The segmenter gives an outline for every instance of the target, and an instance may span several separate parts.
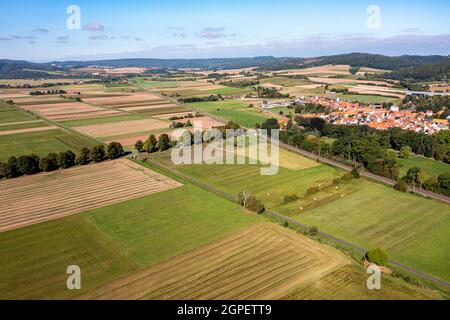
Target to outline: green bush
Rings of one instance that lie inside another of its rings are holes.
[[[299,199],[298,195],[294,194],[290,195],[285,195],[283,199],[284,202],[286,203],[293,202]]]
[[[245,203],[245,207],[246,209],[256,213],[258,214],[262,214],[265,210],[265,208],[263,204],[253,196],[249,196],[246,201]]]
[[[385,266],[387,263],[389,259],[389,258],[388,254],[381,249],[379,248],[377,248],[366,253],[366,257],[368,261],[377,265],[381,266]]]
[[[405,181],[400,180],[402,181],[398,181],[394,186],[394,189],[401,192],[407,192],[408,188],[408,186]]]
[[[309,230],[309,234],[312,236],[317,236],[319,232],[319,231],[318,227],[314,226],[312,226]]]

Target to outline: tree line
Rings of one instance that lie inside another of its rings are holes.
[[[40,157],[35,154],[21,156],[19,157],[12,156],[5,162],[0,162],[0,179],[10,179],[26,175],[31,175],[43,172],[51,172],[60,169],[67,169],[79,165],[86,165],[92,162],[98,163],[108,159],[112,160],[121,157],[124,153],[122,145],[117,142],[113,142],[108,145],[106,149],[104,145],[98,145],[91,148],[84,147],[78,155],[76,155],[71,151],[56,153],[50,153],[44,157]]]

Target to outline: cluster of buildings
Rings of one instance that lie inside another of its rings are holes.
[[[362,106],[358,103],[352,103],[344,101],[328,99],[320,97],[309,97],[295,100],[297,104],[313,103],[327,107],[331,111],[326,113],[310,114],[302,114],[302,117],[318,117],[323,119],[330,123],[346,125],[366,125],[378,129],[388,129],[394,127],[399,127],[403,129],[432,134],[441,130],[449,130],[449,117],[446,119],[437,119],[433,118],[433,111],[421,112],[415,112],[404,110],[400,110],[398,106],[393,106],[386,110],[382,105],[378,105]]]

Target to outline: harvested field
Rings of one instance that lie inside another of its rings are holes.
[[[358,85],[357,87],[349,87],[349,92],[354,92],[362,94],[366,94],[381,95],[385,96],[398,98],[402,99],[407,95],[399,90],[391,89],[383,87]]]
[[[102,111],[98,111],[86,112],[66,114],[58,115],[54,115],[50,117],[46,117],[52,120],[60,121],[73,120],[77,120],[93,118],[108,116],[119,115],[123,115],[123,113],[119,111],[115,110],[106,110]]]
[[[101,116],[117,114],[122,114],[122,112],[117,110],[110,110],[99,107],[92,106],[84,103],[74,102],[70,102],[68,103],[60,103],[44,104],[21,106],[22,109],[29,111],[35,112],[42,116],[52,120],[71,120],[78,119]]]
[[[73,128],[78,131],[94,137],[104,137],[116,135],[122,135],[153,130],[165,128],[169,128],[169,124],[170,123],[154,119],[145,119],[141,120],[123,121],[122,122],[99,124],[90,125],[74,127]]]
[[[340,78],[335,78],[317,77],[309,77],[309,81],[310,80],[314,82],[325,84],[334,84],[351,83],[356,81],[352,79]]]
[[[109,161],[98,164],[83,166],[65,170],[8,180],[0,181],[0,232],[15,229],[45,221],[52,220],[100,207],[165,191],[182,186],[181,184],[125,159],[114,161]]]
[[[161,100],[159,96],[153,94],[147,93],[134,93],[134,94],[118,96],[117,97],[97,98],[91,98],[85,99],[85,102],[102,106],[110,106],[144,101]]]
[[[6,91],[0,93],[0,99],[8,100],[12,99],[25,97],[29,97],[28,91]]]
[[[148,110],[157,109],[170,108],[179,107],[175,104],[165,103],[167,104],[156,104],[152,105],[138,106],[130,107],[120,108],[120,110],[125,111],[137,111]]]
[[[187,123],[189,120],[193,125],[194,126],[200,126],[204,129],[210,129],[214,127],[219,127],[224,125],[226,123],[223,121],[219,121],[214,119],[210,117],[204,116],[205,117],[200,117],[188,119],[175,120],[175,122]]]
[[[5,135],[11,135],[23,133],[37,132],[53,130],[59,129],[57,127],[53,126],[46,126],[44,127],[30,128],[13,130],[9,130],[1,131],[0,129],[0,136]]]
[[[299,286],[319,280],[334,271],[350,263],[346,257],[336,250],[318,243],[275,225],[266,223],[256,225],[190,252],[174,257],[99,288],[82,299],[163,299],[167,300],[182,299],[192,300],[207,299],[223,299],[227,300],[248,299],[277,299]]]

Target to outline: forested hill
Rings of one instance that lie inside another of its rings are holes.
[[[450,79],[450,56],[410,56],[406,55],[395,57],[362,53],[352,53],[339,55],[310,58],[300,58],[284,57],[278,58],[270,56],[239,58],[193,59],[126,59],[83,61],[67,61],[47,63],[33,63],[25,61],[5,60],[0,60],[0,78],[35,78],[56,76],[54,71],[62,71],[72,68],[79,68],[88,66],[123,67],[137,67],[170,69],[193,68],[216,70],[234,69],[252,67],[258,67],[262,70],[274,70],[302,68],[332,64],[342,64],[354,67],[366,67],[385,70],[391,70],[392,72],[376,76],[395,80],[432,81]]]
[[[116,67],[132,67],[155,68],[190,68],[213,69],[235,69],[259,66],[279,60],[277,58],[270,56],[264,56],[262,57],[240,58],[222,58],[200,59],[124,59],[106,60],[84,61],[76,61],[54,62],[56,64],[62,67],[83,67],[95,65],[99,66]]]

